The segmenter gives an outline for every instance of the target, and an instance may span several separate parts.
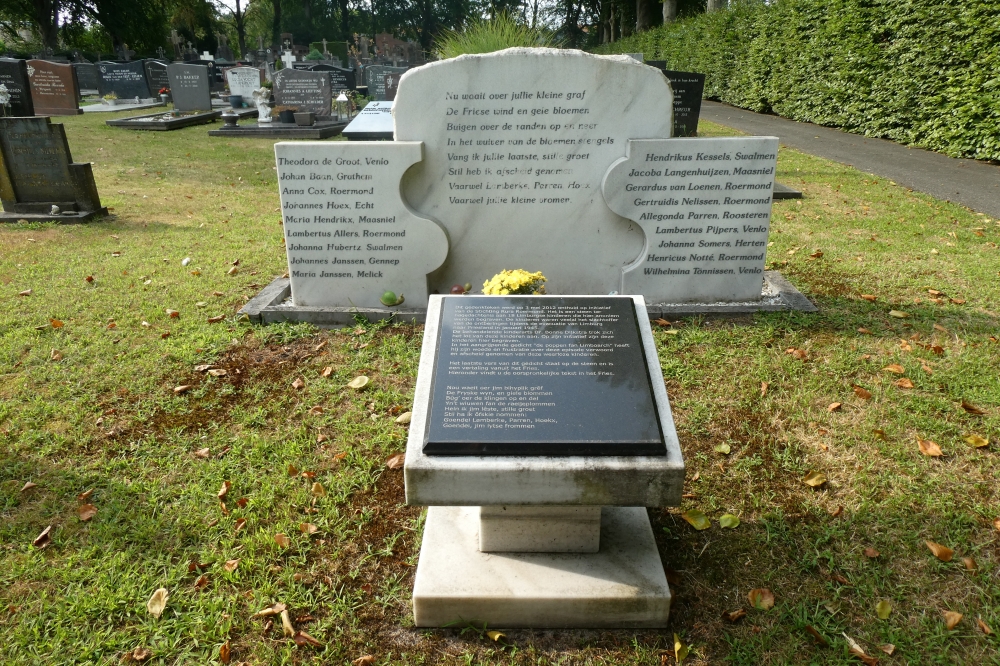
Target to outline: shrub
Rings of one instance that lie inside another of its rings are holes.
[[[558,47],[559,43],[551,33],[519,23],[510,13],[502,12],[492,20],[476,19],[469,22],[462,30],[446,31],[435,40],[434,48],[435,54],[440,60],[466,54],[489,53],[513,47]]]
[[[647,59],[666,60],[669,69],[706,73],[705,96],[754,111],[765,112],[931,149],[953,156],[1000,160],[1000,14],[1000,0],[783,0],[768,4],[745,0],[726,11],[699,15],[600,47],[599,52],[643,52]]]

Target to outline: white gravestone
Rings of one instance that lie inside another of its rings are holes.
[[[467,55],[410,70],[401,78],[393,112],[396,141],[424,141],[426,159],[403,178],[403,197],[419,214],[435,219],[446,229],[452,246],[447,261],[431,278],[431,286],[446,294],[452,285],[469,282],[478,286],[502,269],[540,270],[548,277],[547,290],[556,294],[605,294],[622,289],[623,269],[638,260],[646,243],[642,228],[608,209],[599,190],[607,169],[625,154],[627,139],[670,137],[672,126],[672,92],[663,74],[626,56],[597,56],[573,50],[515,48],[484,55]]]
[[[254,90],[261,88],[260,71],[254,67],[235,67],[227,70],[226,75],[231,95],[241,95],[246,102],[251,102]]]
[[[625,272],[624,293],[644,294],[648,303],[752,301],[760,300],[778,147],[777,137],[740,137],[732,138],[629,140],[627,156],[612,166],[601,185],[607,204],[614,212],[636,222],[645,232],[646,246],[638,262]]]
[[[384,307],[380,299],[386,290],[404,298],[408,307],[426,307],[428,299],[427,274],[437,268],[448,254],[448,240],[443,230],[434,221],[415,215],[400,198],[399,183],[404,172],[423,158],[420,142],[278,142],[275,146],[280,196],[293,303],[297,306],[338,306],[368,308]]]

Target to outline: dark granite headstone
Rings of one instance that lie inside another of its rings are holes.
[[[543,456],[666,455],[665,447],[634,305],[629,297],[573,298],[506,297],[447,297],[443,300],[429,417],[423,452],[430,455],[520,455]]]
[[[137,97],[143,99],[151,97],[150,91],[146,76],[145,64],[143,59],[126,63],[106,62],[97,63],[98,75],[98,90],[102,96],[113,92],[119,99],[133,99]]]
[[[34,116],[34,110],[28,80],[27,66],[25,60],[0,58],[0,83],[6,87],[10,96],[10,100],[6,109],[0,109],[0,116]]]
[[[385,95],[385,99],[389,101],[394,101],[396,93],[398,89],[399,81],[402,75],[398,73],[386,73],[384,77]]]
[[[213,60],[206,60],[196,59],[191,61],[191,64],[196,64],[201,65],[207,68],[209,84],[211,92],[216,92],[224,90],[225,84],[221,69]]]
[[[157,61],[148,58],[145,62],[146,75],[151,95],[154,97],[159,95],[159,91],[164,88],[170,88],[169,77],[167,73],[167,63]]]
[[[346,90],[352,91],[356,89],[356,76],[354,71],[330,64],[323,63],[321,64],[310,65],[306,68],[310,71],[320,71],[329,73],[330,77],[332,91],[334,95]]]
[[[167,67],[172,99],[175,109],[182,112],[193,111],[212,111],[210,88],[209,70],[205,65],[173,63]]]
[[[318,116],[327,116],[331,114],[332,102],[330,76],[325,72],[304,71],[291,69],[283,69],[274,74],[274,97],[278,106],[286,106],[294,108],[300,112],[313,112]]]
[[[375,101],[388,101],[385,85],[385,74],[392,73],[402,74],[408,68],[401,68],[378,65],[371,65],[366,67],[363,72],[363,76],[364,84],[368,86],[368,93]]]
[[[96,65],[86,62],[81,62],[72,64],[76,74],[78,83],[80,90],[99,91],[99,77]]]
[[[73,66],[69,64],[54,63],[43,60],[30,60],[26,63],[33,106],[35,115],[75,115],[83,113],[79,106],[79,90]]]
[[[673,136],[677,137],[692,136],[696,135],[699,119],[706,74],[666,70],[666,61],[647,61],[646,64],[660,69],[670,82],[674,97],[673,106]]]
[[[51,124],[48,117],[0,118],[0,199],[6,214],[48,214],[53,204],[65,212],[84,212],[102,210],[90,163],[73,164],[63,124]]]

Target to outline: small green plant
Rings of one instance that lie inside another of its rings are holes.
[[[451,58],[466,54],[489,53],[513,47],[545,47],[558,48],[561,44],[550,32],[537,28],[533,28],[518,22],[516,18],[507,12],[502,12],[492,20],[476,19],[469,22],[463,29],[455,31],[446,31],[435,41],[434,50],[438,58],[443,59]]]
[[[545,293],[544,283],[546,279],[541,272],[530,273],[522,269],[503,270],[484,283],[482,293],[486,295],[533,295]]]
[[[314,48],[305,56],[305,60],[324,60],[323,56],[318,50]]]
[[[102,99],[109,100],[117,100],[118,98],[117,94],[115,92],[111,92],[104,95]]]

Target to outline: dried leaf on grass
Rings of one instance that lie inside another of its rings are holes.
[[[963,557],[962,560],[965,567],[968,571],[978,571],[978,565],[974,557],[970,556],[966,557]]]
[[[408,411],[400,415],[395,419],[395,423],[402,425],[410,424],[412,417],[412,412]]]
[[[878,558],[880,555],[879,551],[871,547],[866,547],[864,550],[864,555],[869,558],[872,559]]]
[[[218,498],[221,500],[226,497],[231,487],[231,481],[225,480],[217,494]]]
[[[918,438],[918,448],[923,455],[930,457],[941,457],[943,453],[939,445],[932,441]]]
[[[741,608],[734,611],[728,612],[724,612],[722,615],[723,619],[729,622],[734,623],[747,615],[746,609]]]
[[[879,649],[888,655],[894,654],[896,648],[894,644],[884,644],[879,646]]]
[[[735,515],[727,513],[722,515],[719,520],[720,527],[725,528],[734,529],[740,525],[740,519]]]
[[[386,467],[393,470],[397,469],[401,469],[404,465],[405,457],[405,453],[400,453],[392,456],[388,459],[386,463]]]
[[[314,482],[311,488],[312,494],[317,497],[324,496],[327,494],[325,489],[322,484],[318,482]]]
[[[52,348],[50,354],[50,360],[57,362],[64,358],[63,354],[59,350]]]
[[[376,659],[373,655],[365,655],[358,658],[351,662],[353,666],[370,666],[375,663]]]
[[[901,365],[897,364],[892,364],[883,368],[884,371],[896,374],[905,374],[905,369]]]
[[[868,390],[858,385],[853,385],[852,387],[856,395],[860,398],[864,400],[868,400],[872,398],[872,393]]]
[[[876,605],[876,612],[879,619],[883,620],[887,620],[892,611],[892,607],[890,602],[886,600],[880,600]]]
[[[32,543],[35,548],[43,549],[51,543],[50,533],[53,526],[49,525],[34,539]]]
[[[825,647],[829,647],[829,641],[817,630],[811,625],[807,625],[805,629],[814,639],[816,643],[824,646]]]
[[[194,387],[191,385],[179,385],[172,390],[175,395],[179,395],[187,392]]]
[[[748,593],[748,599],[751,605],[758,610],[765,611],[770,610],[775,605],[775,598],[772,592],[766,588],[755,588]]]
[[[286,534],[282,533],[278,533],[274,535],[274,540],[279,547],[284,548],[288,548],[291,543],[290,538]]]
[[[961,403],[961,408],[968,413],[974,415],[983,415],[987,412],[981,408],[964,400]]]
[[[910,314],[904,311],[896,310],[890,310],[889,315],[894,318],[909,318]]]
[[[946,628],[950,630],[954,629],[963,618],[963,614],[951,611],[944,611],[943,614]]]
[[[252,618],[263,617],[269,617],[278,615],[288,607],[284,604],[279,602],[265,608],[251,616]]]
[[[152,652],[145,648],[135,648],[130,655],[126,652],[126,656],[130,656],[132,661],[138,662],[142,662],[147,660],[152,656]]]
[[[767,382],[761,382],[761,386],[760,393],[761,397],[767,396],[766,395],[769,387],[769,383]]]
[[[292,387],[297,390],[299,390],[305,387],[305,382],[301,377],[297,377],[292,383]]]
[[[20,492],[24,492],[32,488],[37,487],[37,484],[29,481],[24,484],[20,490]]]
[[[860,297],[864,300],[871,302],[875,302],[877,300],[877,296],[876,295],[868,294],[861,294]]]
[[[681,514],[681,517],[697,530],[703,530],[708,529],[711,525],[709,518],[701,511],[697,509],[691,509]]]
[[[989,442],[988,438],[982,436],[974,433],[970,433],[963,438],[968,445],[975,448],[979,448],[988,446]]]
[[[159,588],[151,596],[147,603],[147,609],[149,613],[158,619],[165,610],[169,594],[165,588]]]
[[[80,505],[77,509],[79,519],[83,522],[91,520],[97,513],[97,508],[93,504],[88,503]]]
[[[494,641],[498,641],[502,638],[504,638],[507,636],[505,634],[499,631],[491,630],[486,632],[487,637]]]
[[[798,348],[792,348],[786,349],[786,354],[790,354],[795,358],[802,361],[806,361],[808,358],[808,354],[805,350]]]
[[[209,583],[209,577],[205,574],[201,574],[195,581],[193,587],[197,590],[201,590],[207,587]]]
[[[229,664],[231,660],[231,650],[229,641],[228,640],[220,646],[219,655],[219,661],[224,664]]]
[[[298,647],[312,646],[313,647],[322,647],[323,644],[318,640],[307,633],[303,631],[298,631],[293,635],[293,640]]]
[[[245,528],[247,521],[245,518],[240,518],[235,521],[234,527],[234,532],[238,532]]]
[[[833,402],[826,408],[830,413],[838,411],[842,408],[842,402]]]
[[[690,647],[682,642],[678,634],[674,633],[674,651],[676,664],[680,665],[689,653]]]
[[[291,621],[289,613],[287,609],[280,611],[280,617],[284,636],[291,637],[295,635],[295,629]]]
[[[808,486],[815,488],[820,486],[827,482],[827,477],[821,472],[810,470],[802,480]]]
[[[913,389],[915,385],[913,383],[911,379],[905,377],[893,382],[897,387],[905,389]]]
[[[239,559],[232,559],[226,561],[223,567],[224,571],[228,572],[232,572],[236,570],[241,560]]]
[[[300,531],[304,534],[311,535],[317,533],[319,528],[315,524],[309,523],[300,523],[299,526]]]
[[[993,631],[991,627],[984,622],[981,618],[977,618],[977,626],[984,634],[988,635],[992,635]]]
[[[944,562],[950,562],[952,559],[954,554],[954,550],[943,545],[929,540],[925,540],[925,544],[935,557]]]
[[[728,455],[731,451],[731,446],[727,443],[722,443],[714,446],[714,451],[721,454]]]
[[[867,655],[858,643],[844,633],[841,634],[849,644],[849,652],[863,662],[867,666],[875,666],[879,663],[877,658]]]
[[[347,386],[353,389],[358,390],[364,388],[369,382],[369,377],[362,375],[356,377],[346,384]]]

